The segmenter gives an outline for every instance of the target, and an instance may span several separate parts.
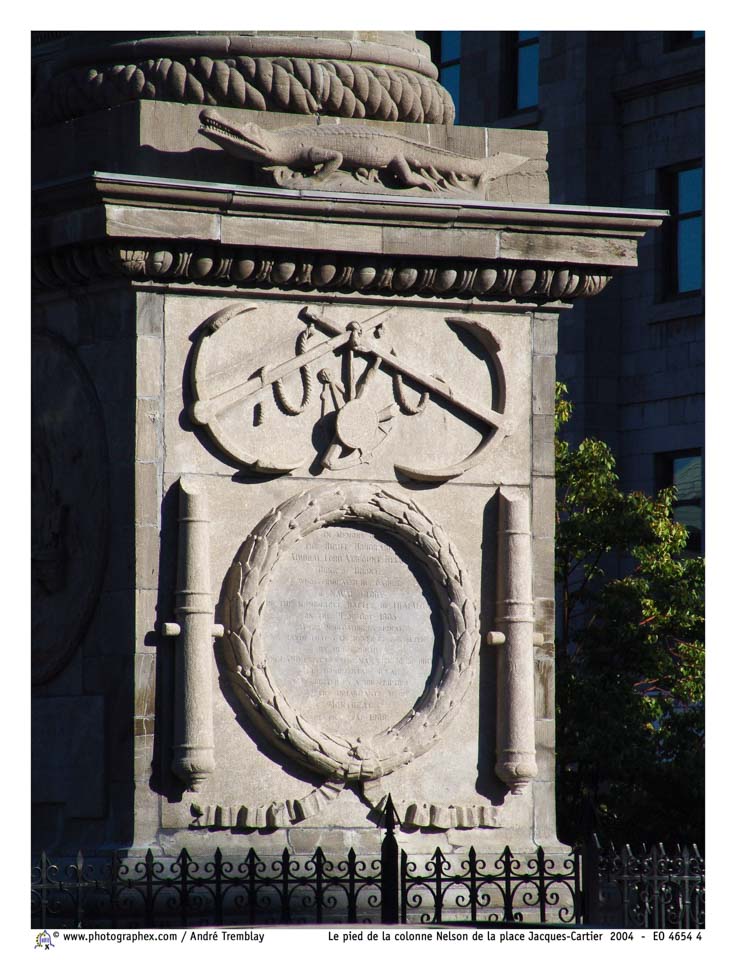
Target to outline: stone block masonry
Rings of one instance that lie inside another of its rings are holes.
[[[266,857],[322,847],[334,856],[372,848],[389,793],[397,810],[402,847],[418,853],[464,849],[562,852],[554,823],[554,388],[558,317],[636,265],[639,239],[662,220],[659,212],[550,206],[544,133],[449,127],[436,112],[447,101],[416,38],[401,34],[379,41],[233,35],[240,71],[280,50],[294,104],[322,93],[319,124],[307,110],[283,110],[283,84],[267,91],[258,66],[239,106],[216,102],[224,67],[198,77],[225,40],[172,37],[70,52],[49,74],[36,103],[37,145],[63,156],[64,177],[51,179],[40,156],[34,207],[34,265],[42,370],[78,370],[79,409],[87,405],[88,435],[100,437],[95,494],[79,496],[62,440],[45,413],[52,393],[37,393],[34,480],[40,490],[35,575],[42,618],[34,634],[41,676],[34,702],[40,731],[62,690],[70,714],[100,719],[90,743],[101,772],[82,803],[82,754],[70,748],[71,765],[34,758],[37,802],[56,806],[55,839],[63,847],[75,816],[117,849],[259,850]],[[65,612],[75,598],[67,574],[75,557],[63,519],[87,524],[88,557],[99,579],[84,623],[70,616],[64,641],[47,631],[52,602]],[[136,58],[144,49],[169,55],[172,67],[150,80],[155,98],[100,109],[96,91],[151,70]],[[396,111],[372,102],[370,73],[385,70]],[[187,42],[198,48],[184,73],[199,78],[205,100],[175,80]],[[421,117],[402,84],[406,70],[427,79]],[[367,76],[349,112],[346,83]],[[374,67],[354,63],[360,50]]]

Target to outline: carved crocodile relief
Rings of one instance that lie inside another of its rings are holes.
[[[350,172],[359,182],[406,188],[418,187],[434,192],[456,188],[466,190],[479,188],[488,182],[515,170],[527,162],[527,158],[507,153],[497,153],[487,158],[477,159],[365,126],[328,123],[269,130],[255,123],[238,124],[224,118],[209,107],[200,113],[200,133],[234,156],[257,165],[271,173],[277,185],[297,187],[324,184],[340,170]]]

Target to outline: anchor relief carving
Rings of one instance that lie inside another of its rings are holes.
[[[192,388],[195,399],[188,410],[192,421],[203,428],[222,451],[241,465],[262,473],[287,474],[311,464],[312,473],[333,472],[368,464],[400,424],[401,443],[392,444],[389,456],[397,474],[420,480],[442,481],[461,475],[486,456],[489,446],[511,432],[506,412],[506,391],[501,344],[479,318],[462,316],[443,317],[443,323],[453,332],[452,349],[468,353],[460,338],[468,332],[488,380],[483,398],[463,384],[452,383],[446,373],[431,372],[407,352],[406,337],[392,338],[399,314],[395,307],[357,312],[306,305],[295,315],[304,326],[300,331],[253,352],[249,314],[258,309],[255,304],[239,304],[215,313],[203,326],[195,344],[192,366]],[[436,449],[429,436],[440,413],[457,425],[464,422],[475,447],[452,463],[405,462],[405,437],[425,431],[418,449]],[[300,422],[297,433],[285,421]]]

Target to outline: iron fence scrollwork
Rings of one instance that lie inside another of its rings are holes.
[[[580,884],[579,858],[574,853],[560,858],[548,857],[541,847],[524,863],[513,855],[508,846],[489,867],[471,846],[466,859],[459,860],[454,868],[450,859],[438,848],[420,873],[416,864],[402,850],[401,861],[401,889],[402,922],[506,925],[555,923],[560,924],[579,924],[582,920],[582,896]]]
[[[705,926],[705,860],[696,845],[677,845],[673,853],[668,853],[661,843],[647,849],[643,844],[636,853],[628,843],[617,851],[612,844],[603,846],[595,836],[585,853],[586,899],[586,915],[601,926],[620,926],[629,928],[666,929],[699,929]]]
[[[113,855],[86,859],[81,853],[54,863],[43,852],[31,871],[32,927],[41,929],[67,927],[178,927],[214,925],[403,923],[520,926],[538,925],[669,928],[699,928],[704,926],[705,867],[697,847],[679,847],[670,855],[660,845],[634,853],[630,847],[604,849],[596,840],[583,851],[550,853],[541,847],[525,858],[515,856],[508,847],[492,862],[470,848],[467,854],[442,852],[438,846],[431,858],[411,856],[399,847],[395,829],[400,823],[389,795],[382,815],[383,839],[379,856],[360,859],[352,848],[343,859],[332,860],[318,847],[311,856],[291,854],[286,848],[280,856],[260,857],[252,847],[244,856],[227,856],[218,848],[211,859],[193,858],[185,848],[175,857],[155,857],[151,849],[142,857]]]
[[[295,856],[285,849],[279,858],[264,860],[251,848],[243,859],[227,858],[218,847],[211,860],[195,860],[184,848],[175,859],[156,859],[150,849],[142,859],[112,857],[110,864],[96,860],[86,864],[80,852],[74,862],[57,866],[43,854],[32,875],[32,927],[181,927],[228,924],[357,923],[380,907],[381,870],[378,858],[368,863],[357,858],[352,848],[345,858],[334,864],[319,847],[310,858]]]

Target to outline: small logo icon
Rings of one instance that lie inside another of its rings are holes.
[[[44,930],[36,935],[36,941],[34,949],[41,947],[47,950],[51,947],[55,946],[52,940],[52,935],[46,930]]]

